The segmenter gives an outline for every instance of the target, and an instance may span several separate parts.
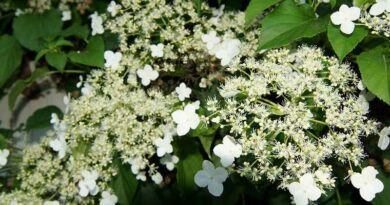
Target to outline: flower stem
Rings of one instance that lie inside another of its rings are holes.
[[[342,205],[341,197],[339,191],[337,187],[335,188],[336,192],[336,193],[338,205]]]

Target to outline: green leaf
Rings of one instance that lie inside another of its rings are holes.
[[[36,69],[31,75],[29,78],[16,81],[14,85],[9,94],[8,99],[8,105],[10,110],[12,110],[13,109],[18,96],[24,89],[30,85],[37,79],[44,76],[52,74],[54,72],[50,72],[47,68],[39,68],[41,69]]]
[[[213,126],[209,127],[206,123],[202,122],[200,122],[197,128],[193,130],[190,131],[189,136],[197,137],[202,136],[206,136],[211,135],[215,133],[219,126],[218,124],[214,124]]]
[[[20,16],[16,18],[13,23],[13,31],[15,36],[21,44],[23,46],[31,50],[38,52],[44,48],[49,38],[53,38],[58,35],[61,31],[62,26],[61,15],[59,11],[55,10],[50,10],[40,14],[36,13],[26,14]]]
[[[47,54],[46,52],[45,58],[49,65],[53,66],[53,67],[62,72],[64,69],[66,64],[67,58],[66,54],[62,52],[48,52]]]
[[[67,40],[65,40],[61,38],[49,44],[49,49],[53,49],[64,46],[73,47],[73,43]]]
[[[8,144],[7,141],[6,137],[2,134],[0,132],[0,149],[4,149],[8,147],[7,144]]]
[[[72,52],[68,54],[69,59],[73,62],[75,63],[102,68],[104,67],[104,43],[102,38],[98,36],[94,36],[96,37],[92,37],[85,50],[81,52]]]
[[[337,0],[330,0],[331,8],[334,8],[336,6],[337,2]]]
[[[56,113],[61,119],[63,115],[63,114],[61,110],[58,107],[54,106],[51,105],[37,110],[27,119],[26,124],[26,129],[29,130],[39,129],[46,128],[51,126],[50,119],[51,121],[51,115],[52,113]]]
[[[365,9],[369,7],[367,6],[373,5],[371,4],[375,3],[375,0],[353,0],[353,6],[354,4],[357,8],[358,7]]]
[[[248,26],[257,16],[258,16],[266,9],[275,4],[281,1],[282,0],[251,0],[245,11],[245,21]]]
[[[325,31],[327,26],[328,21],[328,17],[317,18],[313,9],[309,6],[305,4],[301,5],[297,5],[293,0],[285,0],[279,7],[265,17],[262,24],[259,49],[266,49],[275,48],[286,45],[298,39],[305,37],[312,37],[320,33]]]
[[[193,0],[193,2],[195,6],[197,13],[200,14],[201,13],[201,9],[202,3],[203,0]]]
[[[82,25],[78,23],[74,23],[69,27],[65,29],[61,32],[61,35],[64,37],[75,36],[85,40],[87,39],[89,33],[89,29],[87,25]]]
[[[368,34],[368,29],[366,29],[366,27],[361,26],[357,26],[352,34],[350,35],[343,34],[340,30],[339,27],[334,25],[330,22],[329,21],[327,35],[330,43],[335,52],[341,61],[342,60],[343,60],[345,56],[351,52]]]
[[[46,53],[47,53],[51,50],[47,49],[44,49],[40,51],[39,51],[36,56],[34,60],[36,64]]]
[[[210,159],[211,157],[211,147],[214,140],[214,136],[215,136],[213,133],[212,135],[204,136],[199,136],[200,141],[203,147],[203,148],[208,155]]]
[[[359,66],[359,69],[361,73],[363,82],[367,87],[369,91],[370,91],[383,101],[390,105],[390,62],[389,51],[382,47],[378,47],[373,49],[366,52],[360,54],[357,58],[357,62]]]
[[[127,165],[122,164],[120,160],[115,160],[115,162],[114,163],[118,170],[117,174],[111,183],[111,186],[115,194],[118,198],[118,203],[124,205],[128,205],[132,204],[138,186],[138,182],[131,171],[131,168]]]
[[[372,200],[372,204],[377,205],[388,205],[390,200],[390,176],[388,173],[381,171],[383,170],[379,170],[378,169],[379,173],[377,177],[384,185],[384,190],[376,195],[373,201]]]
[[[180,159],[177,165],[176,164],[177,172],[176,176],[178,187],[182,191],[184,195],[188,195],[196,189],[196,185],[194,181],[194,177],[197,172],[202,169],[202,163],[203,159],[201,154],[199,151],[198,147],[194,138],[183,138],[177,141],[176,141],[174,145],[176,150],[175,151]]]
[[[21,63],[23,51],[17,40],[12,36],[6,35],[2,35],[4,36],[0,36],[0,88],[2,88],[6,82],[12,75],[20,65]]]

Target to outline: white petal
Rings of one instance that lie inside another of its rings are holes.
[[[175,123],[181,123],[185,121],[186,117],[185,111],[184,113],[182,110],[177,110],[175,111],[171,114],[171,115]]]
[[[234,157],[225,146],[224,144],[220,144],[216,146],[215,146],[213,150],[214,154],[220,158],[220,161],[223,166],[226,167],[230,166],[234,161]]]
[[[216,168],[213,174],[214,176],[214,180],[216,180],[218,182],[223,183],[225,180],[226,182],[226,180],[228,176],[228,172],[226,171],[227,170],[221,167],[217,167],[219,168]]]
[[[208,160],[204,160],[202,164],[202,166],[203,170],[204,170],[208,173],[213,173],[215,169],[214,165],[209,161]]]
[[[196,129],[198,126],[200,122],[200,120],[199,116],[195,113],[191,114],[190,128],[191,127],[192,129]]]
[[[354,21],[358,19],[359,19],[361,10],[359,9],[361,8],[355,7],[351,7],[349,10],[350,19],[348,20]]]
[[[362,171],[362,176],[364,176],[364,178],[374,179],[379,172],[373,167],[372,166],[369,166],[365,167]]]
[[[152,71],[149,76],[150,80],[156,80],[158,78],[159,74],[157,71]]]
[[[145,78],[144,77],[141,81],[142,85],[147,86],[149,85],[151,81],[149,79]]]
[[[369,13],[371,14],[369,15],[373,15],[376,16],[381,14],[385,11],[386,7],[384,6],[386,6],[384,2],[380,2],[376,3],[373,5],[372,6],[370,9]]]
[[[303,192],[303,187],[299,184],[301,183],[295,182],[292,183],[287,186],[289,187],[287,187],[291,195],[298,195],[298,194]]]
[[[359,189],[360,188],[364,185],[362,183],[364,179],[363,178],[361,174],[359,173],[355,173],[353,174],[352,174],[351,178],[351,182],[354,187]]]
[[[342,23],[340,28],[342,32],[349,35],[350,34],[354,31],[355,25],[356,24],[351,21],[347,21],[343,23]]]
[[[330,16],[331,20],[331,22],[335,25],[339,25],[344,22],[344,21],[343,17],[340,12],[336,12],[334,13]]]
[[[379,193],[383,191],[384,187],[384,184],[378,179],[374,179],[369,185],[370,190],[375,193]]]
[[[157,184],[160,184],[163,180],[163,178],[161,174],[157,172],[156,174],[155,174],[151,177],[153,181]]]
[[[171,171],[174,169],[174,163],[167,163],[166,166],[167,169]]]
[[[91,191],[90,189],[90,193],[93,197],[94,196],[99,192],[99,187],[95,186]]]
[[[230,151],[231,154],[236,158],[238,158],[242,153],[242,146],[231,136],[228,135],[223,138],[223,143],[227,146]]]
[[[49,145],[53,150],[58,152],[61,148],[61,143],[58,139],[54,139],[56,140],[53,140],[49,142]]]
[[[370,200],[374,199],[375,195],[375,193],[371,191],[369,187],[364,187],[360,188],[359,192],[362,198],[367,201],[372,201]]]
[[[379,135],[383,135],[387,136],[390,135],[390,127],[385,127],[380,131]]]
[[[308,203],[309,202],[307,197],[302,193],[303,194],[300,194],[294,195],[294,201],[296,205],[307,205]]]
[[[89,190],[84,186],[82,186],[81,188],[80,186],[79,194],[81,197],[85,197],[89,194]]]
[[[342,4],[339,9],[339,13],[340,11],[341,15],[345,15],[349,13],[350,12],[350,8],[345,4]]]
[[[194,178],[195,184],[200,187],[206,187],[208,184],[210,179],[209,174],[205,171],[201,170],[197,172]]]
[[[314,185],[314,183],[315,185],[313,175],[311,173],[307,173],[305,174],[301,177],[300,178],[300,184],[304,187],[310,187]]]
[[[377,144],[380,149],[383,150],[387,149],[388,146],[390,142],[390,138],[389,137],[384,135],[380,135],[380,137],[378,141],[378,144]]]
[[[158,149],[157,147],[157,155],[158,157],[162,157],[166,152],[164,148],[159,147]]]
[[[320,198],[321,194],[321,190],[317,187],[314,186],[310,187],[310,188],[306,190],[307,196],[311,201],[314,201]]]
[[[182,136],[188,133],[190,129],[190,126],[186,124],[182,123],[181,123],[179,124],[178,124],[177,128],[177,132],[178,136]]]
[[[222,183],[217,182],[217,181],[212,180],[208,185],[208,190],[212,195],[217,197],[221,195],[223,192],[223,187]]]

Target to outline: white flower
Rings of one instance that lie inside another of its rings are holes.
[[[218,10],[213,10],[213,16],[214,17],[210,18],[210,22],[214,24],[217,24],[220,18],[223,14],[224,13],[223,11],[225,7],[225,6],[223,3],[219,8]]]
[[[172,171],[174,169],[174,165],[179,162],[179,158],[177,156],[169,154],[167,154],[163,156],[160,160],[161,164],[165,165],[168,170]]]
[[[94,90],[94,88],[88,83],[84,83],[84,85],[81,89],[81,91],[82,95],[86,96],[91,95]]]
[[[363,199],[367,201],[372,201],[370,200],[374,199],[376,193],[382,192],[384,188],[384,186],[382,182],[375,177],[379,173],[374,167],[370,166],[366,166],[362,171],[362,173],[353,173],[351,177],[351,181],[353,186],[359,189],[360,194]]]
[[[168,126],[164,126],[163,130],[164,136],[165,137],[171,138],[177,134],[175,128],[173,127]]]
[[[156,45],[150,45],[150,48],[152,57],[163,57],[164,53],[163,48],[164,50],[164,44],[160,43]]]
[[[213,164],[209,161],[208,160],[204,160],[202,166],[203,169],[197,172],[194,178],[196,185],[200,187],[208,187],[208,191],[214,196],[220,196],[223,192],[223,181],[224,183],[228,176],[228,172],[225,169],[221,167],[215,168]]]
[[[181,83],[178,87],[175,88],[175,91],[178,95],[178,97],[180,101],[184,101],[186,99],[184,98],[189,98],[192,91],[191,88],[188,88],[185,83]]]
[[[372,5],[372,7],[370,9],[369,13],[372,15],[376,16],[381,14],[385,11],[390,12],[390,0],[376,0],[376,3]]]
[[[200,108],[200,101],[198,100],[194,102],[190,104],[190,105],[194,107],[195,109],[196,110]]]
[[[199,87],[202,88],[206,88],[207,86],[207,79],[205,78],[201,78],[201,80],[199,84]]]
[[[314,174],[318,181],[323,184],[330,184],[332,181],[331,176],[328,172],[324,172],[320,170],[317,170]]]
[[[311,173],[307,173],[305,174],[299,178],[299,182],[294,182],[288,185],[288,189],[291,195],[292,193],[294,200],[294,201],[296,205],[307,205],[310,199],[310,201],[314,201],[321,197],[321,191],[316,185],[312,174]]]
[[[107,51],[105,51],[104,56],[106,62],[105,63],[105,67],[114,69],[118,68],[120,62],[122,58],[122,53],[118,52],[114,52],[109,50]]]
[[[146,165],[142,157],[138,156],[133,158],[131,158],[129,163],[131,164],[131,169],[133,174],[137,174],[141,172],[139,171],[143,169],[147,166]]]
[[[59,153],[58,154],[59,159],[60,159],[64,158],[66,153],[67,147],[66,140],[65,142],[65,137],[63,135],[59,135],[57,139],[52,140],[49,142],[49,146],[55,151]]]
[[[173,152],[173,148],[171,144],[172,138],[173,137],[164,137],[163,139],[161,138],[157,138],[154,142],[154,143],[157,147],[157,155],[158,157],[162,157],[163,155],[168,154]]]
[[[51,118],[50,123],[54,126],[58,125],[60,122],[60,121],[57,114],[55,113],[51,113]]]
[[[215,56],[219,59],[221,60],[221,64],[222,66],[226,66],[230,63],[233,58],[237,56],[240,52],[240,41],[236,39],[225,39],[222,43],[218,44],[215,48]]]
[[[356,7],[348,7],[348,6],[344,4],[340,6],[339,11],[335,12],[331,15],[331,20],[333,24],[342,26],[340,28],[342,32],[346,34],[350,34],[354,31],[355,25],[354,21],[360,18],[360,8]]]
[[[146,64],[144,67],[144,69],[138,69],[137,72],[138,77],[142,79],[141,80],[142,85],[146,86],[150,84],[150,82],[156,80],[158,78],[159,74],[157,71],[153,70],[153,69],[150,65]]]
[[[242,153],[242,146],[236,142],[236,140],[232,137],[228,135],[223,138],[223,143],[216,146],[215,146],[213,150],[214,154],[220,158],[221,164],[225,167],[227,167],[233,164],[235,158],[239,158]]]
[[[118,201],[118,197],[116,195],[109,193],[111,192],[105,191],[101,193],[102,197],[102,198],[100,202],[100,205],[115,205]]]
[[[76,85],[77,88],[81,88],[81,87],[83,84],[84,80],[82,75],[79,76],[79,81]]]
[[[377,144],[380,149],[383,150],[387,149],[388,146],[390,141],[389,134],[390,136],[390,127],[386,127],[382,129],[379,134],[380,137],[378,141],[378,144]]]
[[[158,172],[157,172],[151,176],[151,178],[156,184],[160,184],[163,180],[163,179],[162,175]]]
[[[8,149],[2,149],[4,150],[0,150],[0,168],[6,165],[8,160],[7,159],[10,153]]]
[[[57,201],[45,201],[43,205],[59,205],[61,204]]]
[[[137,180],[146,181],[146,177],[145,172],[139,172],[136,177]]]
[[[91,15],[90,16],[91,20],[92,36],[97,35],[95,34],[100,34],[104,33],[103,22],[103,20],[101,16],[99,16],[97,12],[95,12]]]
[[[81,174],[84,178],[84,179],[79,181],[78,185],[79,189],[79,195],[83,197],[85,197],[89,195],[95,196],[99,191],[99,187],[97,186],[96,181],[98,178],[99,177],[97,172],[95,171],[87,171],[83,170]]]
[[[63,102],[65,106],[64,111],[65,114],[69,112],[69,107],[71,96],[70,98],[70,93],[69,93],[63,97]]]
[[[71,15],[71,11],[67,10],[63,11],[62,12],[62,19],[60,20],[64,21],[68,21],[71,20],[72,16]]]
[[[18,8],[17,8],[15,12],[15,16],[19,16],[25,13],[24,11]]]
[[[196,129],[199,123],[200,123],[200,119],[196,112],[196,106],[193,104],[189,104],[185,106],[184,110],[176,110],[176,111],[172,113],[172,117],[175,123],[177,123],[177,127],[176,129],[178,136],[182,136],[186,134],[191,130],[189,129]]]
[[[220,38],[216,36],[216,31],[211,31],[206,34],[203,34],[201,37],[202,41],[207,44],[207,48],[209,52],[209,54],[214,55],[214,50],[215,46],[219,44],[220,42]]]
[[[114,2],[116,1],[111,1],[107,8],[107,10],[113,17],[117,15],[118,11],[118,10],[122,7]]]

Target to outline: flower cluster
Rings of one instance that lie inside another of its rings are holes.
[[[197,132],[203,128],[214,127],[207,133],[214,139],[206,152],[210,160],[203,160],[202,168],[194,176],[194,183],[200,187],[206,187],[213,196],[220,196],[223,192],[223,183],[229,178],[229,172],[237,172],[255,182],[264,179],[273,182],[278,181],[279,187],[289,191],[297,205],[304,205],[316,200],[327,190],[336,186],[330,161],[358,167],[365,156],[361,141],[362,137],[378,133],[377,127],[378,123],[368,118],[369,105],[365,95],[359,93],[356,87],[362,87],[358,78],[348,64],[341,63],[335,58],[325,56],[321,49],[303,46],[295,50],[280,49],[267,51],[264,55],[257,51],[258,28],[245,28],[243,12],[223,12],[224,6],[214,10],[203,3],[198,13],[191,0],[164,1],[140,0],[124,0],[120,3],[113,1],[107,6],[108,15],[95,13],[90,16],[93,36],[109,31],[119,36],[119,50],[108,50],[104,52],[105,68],[93,71],[77,83],[82,95],[78,98],[66,99],[67,111],[62,119],[53,113],[51,122],[54,127],[40,143],[25,149],[19,177],[22,191],[4,195],[5,199],[21,201],[30,194],[37,199],[51,196],[49,203],[90,204],[112,205],[118,202],[118,197],[110,184],[119,173],[118,167],[126,167],[139,181],[152,181],[163,186],[167,177],[162,175],[173,170],[181,157],[177,141]],[[339,12],[332,15],[332,22],[341,26],[343,33],[351,33],[361,11],[343,5]],[[382,188],[376,179],[367,190],[358,180],[368,175],[374,180],[377,173],[370,168],[359,174],[350,172],[352,184],[359,189],[364,199],[371,200]],[[389,144],[388,129],[381,131],[379,147],[384,148]],[[208,90],[216,91],[209,95]]]
[[[360,21],[371,30],[372,33],[378,35],[383,35],[388,38],[389,36],[390,38],[390,11],[387,11],[387,10],[382,13],[378,15],[372,15],[370,11],[370,13],[365,13],[364,16],[363,14],[359,20]]]
[[[26,8],[21,9],[17,9],[15,13],[17,17],[18,16],[25,13],[30,13],[35,12],[42,13],[47,10],[49,10],[55,7],[59,9],[62,13],[62,19],[63,21],[67,21],[71,19],[71,6],[75,6],[78,11],[83,14],[89,7],[92,2],[91,0],[62,0],[58,1],[48,0],[29,0],[28,3],[28,7]],[[5,5],[1,5],[0,10],[5,10],[9,9],[9,8],[6,2]]]
[[[281,181],[280,187],[289,189],[293,195],[297,204],[307,204],[307,200],[316,200],[325,190],[333,187],[335,181],[332,177],[332,167],[325,162],[331,158],[337,160],[341,163],[358,165],[365,156],[361,142],[361,137],[377,133],[377,122],[367,119],[368,104],[365,98],[356,94],[358,81],[357,77],[347,64],[340,64],[337,59],[324,56],[320,49],[304,46],[295,51],[291,51],[284,49],[269,51],[261,62],[253,58],[248,58],[239,66],[241,75],[228,78],[219,90],[222,102],[216,98],[208,100],[206,108],[211,112],[209,120],[229,130],[231,137],[224,137],[223,144],[217,145],[214,149],[214,153],[221,158],[222,165],[229,165],[236,159],[234,169],[242,175],[256,181],[264,178],[270,181]],[[303,184],[314,193],[307,193],[301,188]],[[318,187],[316,193],[310,186]],[[300,179],[300,184],[295,184],[296,179]]]
[[[366,11],[362,12],[360,8],[354,6],[350,7],[344,4],[340,6],[339,11],[334,12],[331,16],[331,22],[335,25],[340,25],[341,32],[348,35],[352,34],[355,28],[355,21],[359,21],[369,29],[370,29],[373,34],[379,35],[383,35],[386,37],[390,37],[390,0],[378,0],[369,8],[368,12]]]
[[[108,185],[117,174],[118,164],[127,164],[137,179],[143,181],[150,180],[159,185],[164,180],[160,171],[164,169],[172,171],[180,160],[174,152],[172,142],[178,136],[184,135],[197,128],[201,120],[198,111],[200,107],[199,101],[190,101],[192,89],[186,85],[202,82],[208,85],[225,71],[221,63],[237,64],[242,56],[255,56],[257,34],[255,30],[246,32],[244,26],[244,14],[237,12],[225,12],[221,9],[212,9],[207,6],[201,6],[205,17],[200,17],[191,1],[181,0],[168,3],[164,1],[123,1],[119,4],[114,2],[109,4],[107,9],[109,15],[94,13],[90,16],[92,35],[98,35],[108,30],[119,35],[120,49],[116,51],[107,50],[104,54],[105,70],[93,70],[86,78],[82,76],[77,86],[82,91],[79,98],[66,98],[67,110],[62,120],[54,113],[51,122],[54,128],[40,144],[31,146],[25,150],[20,174],[21,190],[38,198],[50,197],[62,203],[95,204],[98,198],[102,204],[116,204],[117,198]],[[207,46],[202,40],[202,36],[209,31],[215,31],[223,39],[215,55],[209,53]],[[159,80],[173,75],[178,69],[187,74],[180,83]],[[174,89],[169,89],[168,82]],[[22,197],[16,198],[23,202]],[[204,22],[204,18],[211,19]]]

